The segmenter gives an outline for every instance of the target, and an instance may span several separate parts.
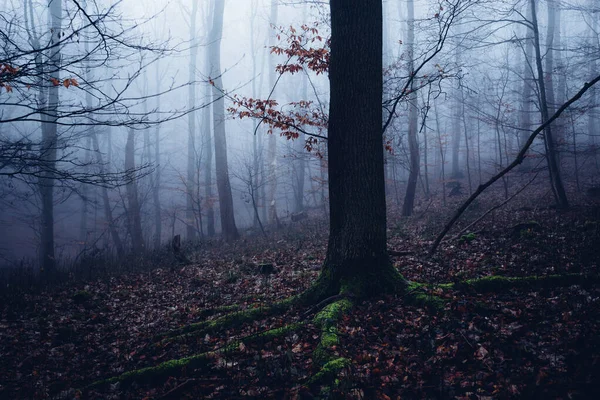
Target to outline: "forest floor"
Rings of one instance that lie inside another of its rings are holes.
[[[317,399],[322,388],[305,384],[316,371],[311,357],[320,337],[307,310],[296,307],[278,316],[273,316],[181,341],[156,345],[156,335],[191,323],[213,318],[205,310],[230,305],[259,308],[303,291],[317,278],[327,244],[327,226],[323,218],[313,217],[278,232],[275,238],[248,237],[233,245],[204,242],[189,255],[192,264],[118,275],[0,298],[0,399],[90,398],[121,399],[212,398]],[[436,287],[432,285],[494,275],[515,277],[579,273],[597,275],[600,258],[600,205],[584,199],[570,210],[564,212],[515,201],[490,215],[462,236],[445,241],[432,259],[426,253],[452,208],[425,202],[415,216],[404,220],[391,211],[389,221],[389,249],[413,253],[392,259],[401,273],[409,280],[431,284],[426,291],[447,300],[445,309],[437,312],[407,304],[400,295],[356,303],[351,313],[343,317],[339,326],[339,343],[334,352],[352,361],[338,376],[331,398],[384,399],[600,398],[600,287],[591,285],[542,288],[516,288],[483,294]],[[180,375],[145,383],[109,384],[81,392],[74,390],[121,373],[220,348],[237,339],[302,320],[308,322],[282,336],[240,344],[235,351],[216,355],[204,370],[185,369]],[[464,217],[463,227],[493,204],[484,199]],[[265,278],[256,265],[272,262],[275,273]]]

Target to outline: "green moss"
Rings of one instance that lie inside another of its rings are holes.
[[[298,300],[298,296],[293,296],[267,307],[260,306],[242,311],[230,313],[210,321],[204,321],[187,325],[181,328],[170,331],[156,336],[154,340],[163,343],[174,341],[182,340],[189,337],[198,336],[204,336],[205,334],[227,328],[238,326],[246,322],[253,321],[257,319],[279,314],[284,312],[295,304]],[[234,306],[228,306],[235,310]]]
[[[326,384],[339,383],[338,376],[343,369],[348,368],[351,364],[350,360],[343,358],[336,358],[324,364],[317,374],[312,376],[307,383],[308,385],[321,384]]]
[[[445,305],[445,301],[437,296],[431,295],[425,292],[424,289],[426,285],[420,283],[414,282],[409,282],[407,287],[406,302],[409,304],[414,305],[420,307],[424,307],[434,311],[439,311],[443,310]]]
[[[171,376],[178,376],[181,372],[183,368],[192,368],[196,369],[205,367],[217,353],[226,354],[233,353],[239,350],[241,343],[248,344],[262,340],[267,341],[296,330],[305,323],[296,323],[273,329],[239,340],[234,341],[220,349],[185,358],[165,362],[155,366],[127,372],[119,376],[95,382],[87,388],[92,388],[115,382],[128,383],[133,381],[140,382],[147,382],[154,379],[162,379]]]
[[[490,276],[476,279],[471,279],[453,284],[436,285],[438,287],[446,289],[467,290],[474,291],[479,293],[494,292],[500,292],[515,289],[538,289],[550,287],[555,287],[577,285],[590,285],[599,282],[600,277],[596,276],[577,274],[566,274],[562,275],[533,276],[521,277]]]
[[[415,292],[407,297],[407,303],[416,306],[420,307],[427,308],[433,311],[440,311],[444,309],[446,301],[437,296],[432,295],[424,292]]]
[[[459,244],[469,243],[474,240],[476,239],[476,234],[472,232],[465,235],[462,235],[459,240]]]
[[[92,294],[86,290],[80,290],[72,296],[72,300],[77,304],[83,304],[91,300],[92,296]]]
[[[330,361],[332,357],[332,348],[339,344],[337,325],[338,320],[352,308],[352,302],[348,299],[342,299],[328,305],[314,317],[314,323],[321,329],[321,337],[318,345],[313,354],[313,362],[319,365],[323,365]]]

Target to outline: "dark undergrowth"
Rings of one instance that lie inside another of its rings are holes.
[[[169,341],[159,341],[160,334],[195,323],[269,306],[308,288],[318,275],[326,247],[326,225],[317,218],[278,233],[276,239],[247,238],[233,245],[204,244],[189,250],[190,265],[169,262],[163,266],[68,280],[57,286],[3,293],[0,308],[0,398],[114,399],[209,398],[303,399],[318,398],[394,399],[432,398],[447,399],[535,398],[587,399],[600,397],[600,287],[591,284],[510,288],[484,293],[433,285],[489,276],[517,277],[574,274],[598,275],[600,232],[600,207],[583,199],[571,210],[562,212],[524,202],[512,202],[459,236],[457,227],[433,258],[426,258],[427,248],[443,222],[441,204],[424,202],[414,217],[401,220],[393,211],[390,216],[389,248],[412,253],[392,260],[405,278],[426,284],[421,290],[446,300],[443,310],[437,312],[408,303],[406,295],[388,296],[368,301],[355,301],[352,310],[338,319],[337,340],[330,349],[332,359],[346,360],[327,384],[310,380],[322,370],[313,358],[322,336],[313,319],[317,310],[297,306],[235,325]],[[183,368],[172,374],[147,381],[107,384],[85,389],[88,385],[120,374],[199,354],[210,354],[206,365]],[[479,210],[471,210],[461,224],[466,225],[496,202],[483,198]],[[270,337],[255,336],[263,332],[291,325],[295,328]],[[263,264],[273,264],[273,274],[264,274]]]

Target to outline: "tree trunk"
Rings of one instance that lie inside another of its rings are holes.
[[[532,107],[532,87],[534,80],[534,75],[530,65],[533,58],[533,41],[529,27],[525,27],[525,49],[523,67],[523,86],[519,116],[519,129],[521,129],[521,133],[519,139],[521,148],[525,142],[526,142],[529,136],[532,123],[531,119]],[[521,168],[526,171],[532,168],[529,157],[526,157],[521,165]],[[531,21],[531,7],[527,6],[527,19]]]
[[[453,179],[458,179],[462,177],[462,173],[460,168],[459,159],[460,144],[462,136],[460,127],[461,113],[460,98],[463,96],[458,92],[463,89],[459,87],[455,89],[453,105],[452,130],[452,134],[451,177]],[[458,69],[460,64],[459,46],[457,45],[455,52],[455,62]]]
[[[224,6],[225,1],[215,1],[213,24],[210,34],[210,59],[212,66],[210,75],[213,82],[213,110],[214,132],[215,160],[217,187],[219,198],[221,226],[223,236],[226,241],[232,241],[237,239],[239,235],[235,222],[232,194],[228,170],[227,145],[225,127],[225,118],[224,99],[221,91],[223,87],[222,83],[220,59],[221,55],[221,43],[223,26]]]
[[[215,235],[215,219],[213,203],[214,203],[213,198],[212,186],[213,178],[212,174],[213,152],[211,126],[211,105],[203,108],[202,117],[204,143],[203,144],[204,148],[203,152],[204,156],[204,175],[205,197],[205,203],[207,231],[207,235],[211,237]],[[211,67],[210,64],[210,51],[206,51],[206,65],[207,73],[210,74]],[[210,98],[211,94],[211,87],[207,84],[205,88],[204,98]]]
[[[267,166],[268,164],[268,181],[269,187],[267,203],[269,219],[269,224],[278,228],[280,227],[280,224],[277,212],[276,194],[277,192],[277,136],[272,133],[268,137]],[[269,54],[269,85],[274,94],[275,90],[276,81],[274,60],[272,54]],[[271,0],[270,23],[276,26],[278,15],[278,0]],[[270,32],[269,39],[270,46],[275,46],[276,32]]]
[[[47,120],[42,125],[41,161],[42,173],[39,181],[41,204],[41,244],[40,249],[41,269],[47,273],[54,272],[56,265],[54,246],[54,186],[57,150],[58,128],[57,121],[59,101],[59,85],[52,85],[48,91],[48,101],[41,104],[48,104],[47,117],[41,118]],[[62,0],[48,0],[52,38],[52,43],[59,43],[62,33]],[[61,59],[60,46],[56,45],[50,49],[49,60],[49,73],[51,79],[60,80]],[[46,81],[41,83],[46,86]]]
[[[138,198],[136,177],[135,176],[135,131],[130,128],[128,133],[125,151],[125,167],[127,175],[129,181],[126,186],[128,205],[127,215],[131,234],[132,244],[132,249],[135,254],[140,254],[144,248],[144,244],[141,224],[140,207]]]
[[[152,184],[153,192],[154,214],[155,235],[154,240],[154,248],[159,249],[161,245],[162,229],[161,207],[160,198],[161,167],[160,164],[160,124],[157,124],[155,128],[154,158],[155,170],[153,185]],[[159,64],[157,61],[156,68],[156,83],[159,84],[159,73],[160,71]],[[160,97],[157,97],[157,103],[156,108],[160,113]]]
[[[193,111],[188,114],[187,165],[186,190],[186,240],[194,240],[196,237],[196,230],[195,226],[196,216],[195,210],[196,192],[196,175],[197,171],[196,160],[196,113]],[[196,26],[198,10],[198,0],[193,0],[190,16],[189,32],[190,50],[190,57],[188,78],[189,82],[194,82],[196,78],[198,48]],[[192,83],[188,87],[188,107],[193,110],[196,105],[196,85]]]
[[[417,134],[418,128],[418,107],[417,94],[414,88],[414,79],[410,87],[410,93],[408,98],[409,104],[409,116],[408,139],[410,158],[410,168],[407,188],[404,200],[402,212],[403,216],[411,216],[413,211],[417,185],[420,169],[420,152]],[[410,78],[414,73],[414,23],[414,0],[407,0],[408,9],[407,13],[408,17],[408,73]]]
[[[546,157],[548,162],[551,184],[555,197],[558,208],[568,208],[569,205],[565,190],[563,185],[557,158],[555,145],[551,125],[547,125],[544,135],[546,147]],[[538,77],[537,77],[540,95],[540,106],[542,117],[542,123],[548,121],[550,117],[548,103],[546,95],[547,93],[545,85],[544,72],[542,65],[542,60],[536,10],[536,5],[535,0],[530,0],[532,12],[532,22],[534,33],[534,46],[536,54],[536,62]],[[547,49],[550,54],[551,49]]]
[[[587,131],[589,148],[593,150],[593,154],[596,171],[600,171],[600,166],[597,148],[599,131],[598,126],[598,89],[594,87],[590,89],[590,101],[589,105]],[[592,14],[592,20],[589,29],[589,54],[590,60],[588,64],[589,68],[588,74],[590,80],[594,77],[598,68],[597,54],[600,50],[600,43],[598,33],[598,20],[600,13]],[[591,7],[595,6],[597,0],[591,0]]]
[[[112,210],[109,199],[108,190],[104,185],[101,189],[102,191],[102,197],[105,217],[108,229],[116,249],[118,257],[122,258],[124,254],[124,247],[120,237],[112,215]],[[104,175],[106,171],[104,162],[95,130],[91,134],[94,150],[99,167],[101,175]],[[111,161],[107,160],[107,164]],[[109,145],[110,147],[110,140]]]
[[[386,213],[382,124],[382,4],[381,0],[331,0],[331,53],[329,74],[330,82],[330,105],[328,135],[328,150],[330,213],[330,232],[326,258],[322,272],[316,287],[324,287],[324,295],[340,291],[360,295],[371,295],[397,289],[403,281],[390,262],[386,247]]]

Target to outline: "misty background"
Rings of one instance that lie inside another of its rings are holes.
[[[112,1],[17,0],[0,3],[0,207],[0,266],[48,265],[79,260],[91,254],[128,254],[166,246],[176,234],[191,242],[223,234],[223,217],[242,235],[264,235],[312,215],[324,215],[328,211],[326,128],[328,104],[328,75],[274,49],[289,49],[291,43],[302,43],[301,49],[328,49],[328,4],[324,1],[247,0]],[[536,1],[537,24],[531,11],[531,1],[409,0],[384,2],[384,111],[388,206],[407,216],[435,201],[453,210],[449,197],[465,195],[513,161],[533,130],[550,116],[597,74],[600,49],[598,27],[600,8],[594,0],[564,1]],[[538,137],[517,172],[501,181],[499,194],[507,198],[532,176],[547,195],[543,200],[561,202],[560,185],[570,197],[599,185],[597,90],[591,89],[553,124],[553,145]],[[281,129],[246,107],[253,98],[278,102],[262,110],[275,118],[291,115],[298,124]],[[219,187],[218,163],[226,153],[228,182]],[[278,72],[276,67],[297,64],[304,67],[292,74]],[[215,154],[215,142],[219,146],[223,126],[226,139],[225,153]],[[231,207],[221,194],[230,188]],[[223,206],[231,210],[231,220],[223,216]],[[541,95],[540,84],[546,84],[547,100]],[[236,239],[229,226],[225,239]]]

